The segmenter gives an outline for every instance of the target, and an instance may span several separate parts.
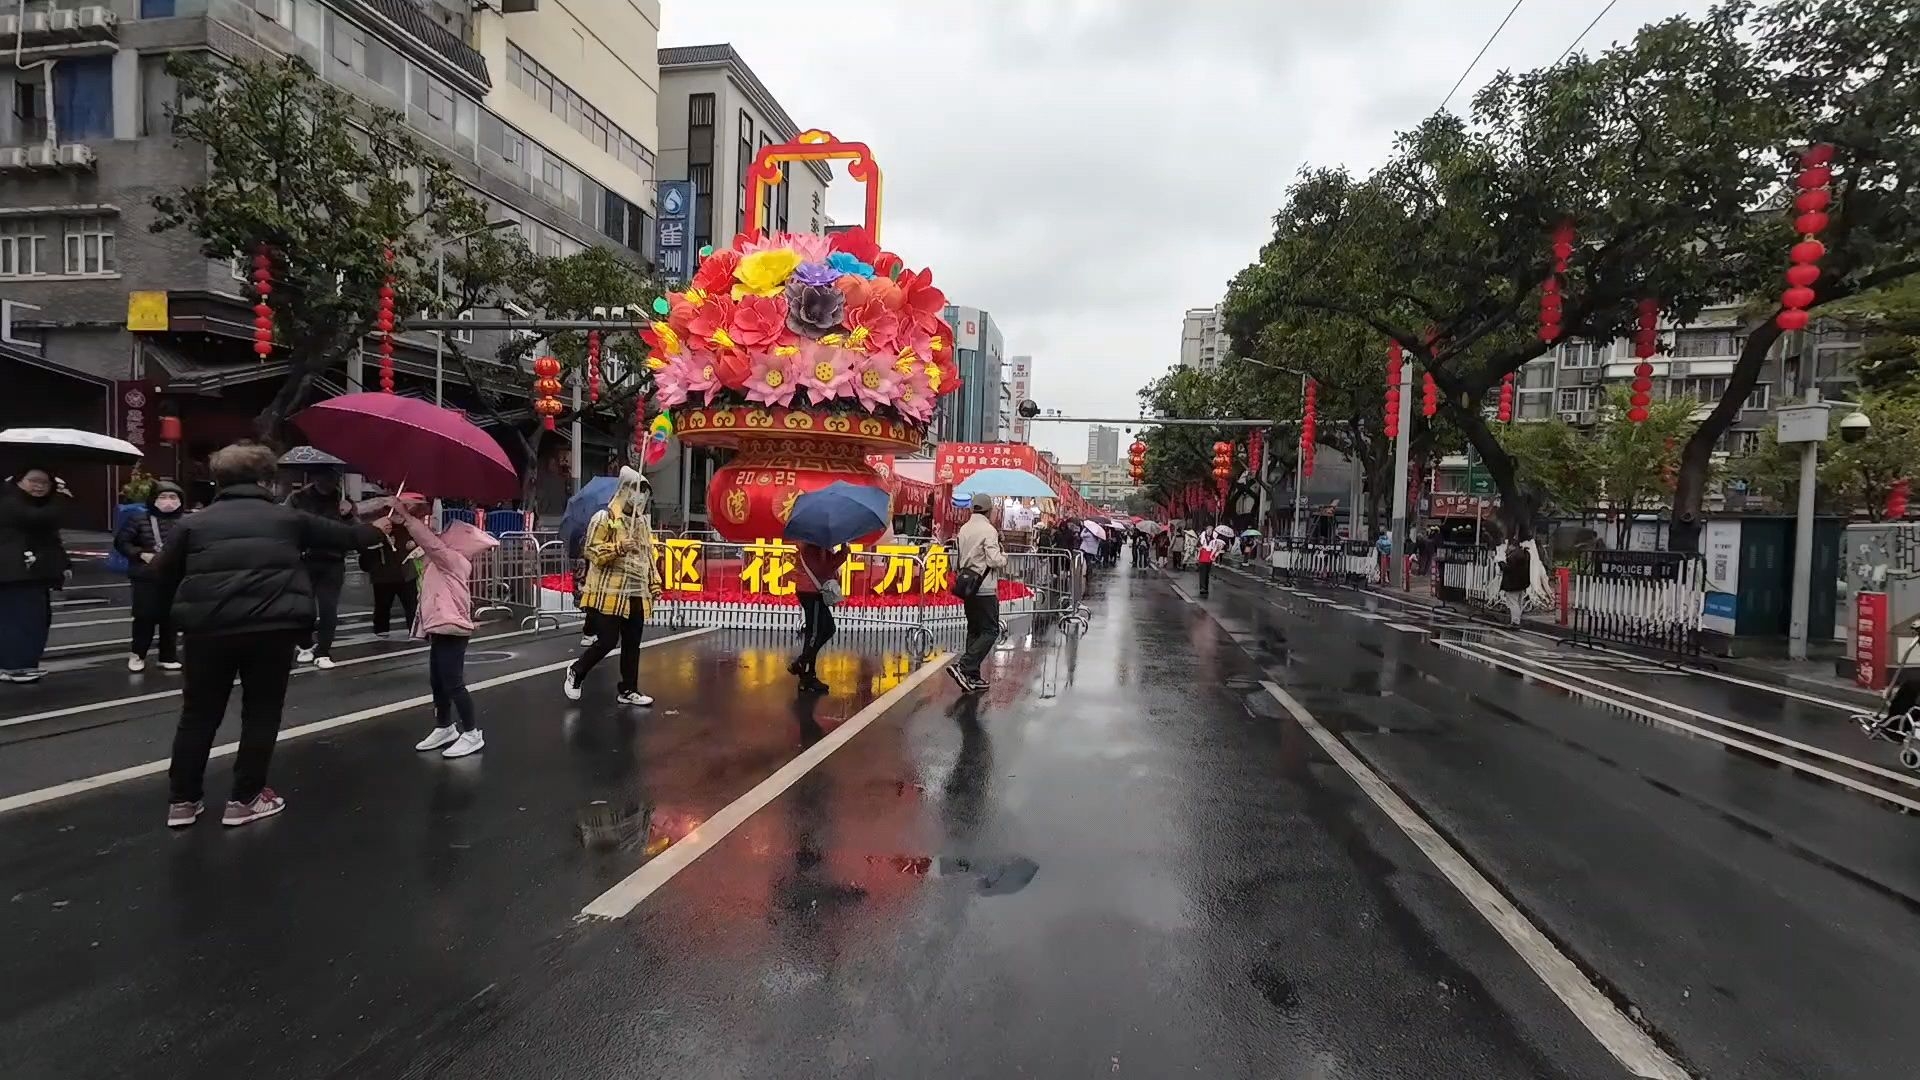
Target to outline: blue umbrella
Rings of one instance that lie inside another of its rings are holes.
[[[581,542],[591,518],[609,505],[618,487],[618,476],[599,476],[591,479],[568,501],[559,528],[559,535],[571,548]]]
[[[1056,494],[1050,486],[1038,476],[1025,470],[1006,468],[993,468],[975,472],[954,486],[978,496],[984,495],[999,497],[1030,498],[1056,498]]]
[[[800,495],[797,499],[784,531],[785,538],[829,548],[884,529],[889,524],[890,498],[887,492],[879,488],[837,481],[821,489]]]

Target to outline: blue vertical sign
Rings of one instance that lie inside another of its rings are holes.
[[[656,258],[663,277],[675,284],[684,283],[691,277],[695,257],[692,245],[694,234],[692,217],[695,203],[695,190],[691,181],[663,181],[658,184],[659,195],[656,244]]]

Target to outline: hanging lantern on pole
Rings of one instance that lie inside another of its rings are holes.
[[[380,369],[380,381],[382,392],[392,395],[395,391],[393,358],[394,352],[393,332],[395,324],[395,279],[392,273],[392,265],[395,259],[395,252],[389,246],[383,254],[388,267],[388,272],[379,290],[375,324],[379,339]]]
[[[545,429],[550,431],[556,428],[555,418],[565,409],[558,396],[564,387],[558,377],[561,370],[560,362],[552,356],[542,356],[535,360],[533,367],[536,378],[533,385],[533,411],[543,418]]]
[[[1223,508],[1230,481],[1233,452],[1232,443],[1224,441],[1215,441],[1212,473],[1218,484]]]
[[[272,258],[265,244],[257,245],[252,261],[252,288],[256,298],[254,308],[254,352],[263,361],[271,354],[273,338],[273,313],[268,300],[272,292]]]
[[[590,402],[597,403],[600,397],[602,357],[601,350],[601,333],[596,330],[588,332],[587,341],[588,396]]]
[[[1402,348],[1397,340],[1390,342],[1385,401],[1385,433],[1388,439],[1397,439],[1399,434],[1400,396],[1400,384],[1403,360]]]
[[[1136,439],[1129,448],[1129,469],[1131,480],[1136,486],[1144,482],[1145,468],[1145,461],[1148,448],[1144,441]]]
[[[1317,380],[1307,379],[1305,386],[1300,442],[1300,467],[1303,478],[1312,477],[1316,447],[1317,423]]]
[[[1500,423],[1509,424],[1513,422],[1515,411],[1515,373],[1509,372],[1503,376],[1497,402],[1497,418]]]
[[[1568,268],[1574,240],[1574,226],[1569,218],[1560,222],[1555,228],[1552,242],[1553,270],[1542,283],[1540,340],[1547,343],[1555,342],[1562,334],[1562,282]]]
[[[1794,229],[1803,238],[1789,250],[1792,263],[1786,275],[1789,286],[1781,296],[1782,311],[1776,316],[1776,326],[1785,331],[1801,331],[1810,323],[1808,309],[1814,303],[1816,296],[1813,286],[1820,276],[1819,261],[1825,253],[1825,247],[1817,238],[1829,225],[1832,146],[1816,143],[1803,151],[1800,158],[1801,170],[1795,182],[1799,192],[1794,201]]]
[[[1658,329],[1659,305],[1657,299],[1645,298],[1639,302],[1639,323],[1635,338],[1635,354],[1639,361],[1635,364],[1628,418],[1631,423],[1640,424],[1648,420],[1651,398],[1653,369],[1651,358],[1658,352]]]
[[[1423,373],[1422,396],[1422,412],[1423,416],[1430,419],[1436,415],[1439,407],[1438,389],[1431,373]]]

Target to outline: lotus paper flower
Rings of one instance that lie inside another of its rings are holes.
[[[741,254],[731,249],[718,249],[701,261],[691,281],[692,286],[708,294],[720,294],[729,292],[732,287],[736,270],[741,260]]]
[[[788,324],[796,333],[806,337],[817,338],[840,329],[845,313],[845,299],[840,290],[832,285],[816,286],[793,282],[787,286],[786,296],[788,303]]]
[[[746,238],[744,243],[736,241],[743,256],[766,251],[786,249],[798,254],[803,262],[824,263],[832,250],[827,235],[781,233],[765,238]]]
[[[890,356],[897,351],[895,340],[899,325],[897,317],[879,301],[871,301],[858,308],[849,307],[844,318],[848,329],[844,346],[857,351],[883,353]]]
[[[798,381],[807,391],[810,402],[821,404],[851,395],[853,375],[852,364],[855,355],[844,350],[804,339],[799,346],[799,354],[795,372]]]
[[[853,354],[852,369],[852,387],[854,395],[870,413],[893,403],[898,393],[899,378],[891,367],[892,358],[865,354]]]
[[[780,294],[787,279],[801,263],[801,257],[789,248],[757,252],[742,257],[735,271],[736,283],[731,294],[737,299],[746,295],[769,297]]]
[[[686,392],[702,394],[709,402],[722,388],[717,356],[709,353],[704,355],[689,358],[682,371]],[[674,368],[670,363],[668,371]]]
[[[924,422],[931,417],[935,406],[935,394],[931,387],[923,364],[899,380],[894,404],[900,413],[908,419]]]
[[[871,267],[881,254],[881,249],[868,230],[863,225],[832,234],[829,238],[831,251],[849,254],[860,262]]]
[[[895,282],[902,295],[902,304],[905,310],[911,313],[913,320],[922,330],[932,333],[937,327],[943,326],[942,315],[947,302],[944,293],[933,285],[932,274],[927,270],[903,273]],[[946,340],[951,343],[951,331],[948,327]]]
[[[890,280],[882,277],[869,279],[851,275],[839,277],[836,284],[847,298],[847,306],[849,310],[857,309],[869,303],[878,302],[889,310],[897,312],[901,310],[904,298],[898,286]]]
[[[772,406],[789,406],[801,384],[798,380],[796,369],[799,365],[797,356],[785,356],[770,351],[752,354],[751,373],[746,383],[746,396],[748,400]]]
[[[689,381],[697,370],[695,362],[691,357],[681,354],[654,371],[655,396],[663,407],[676,407],[685,403],[689,396]]]
[[[846,252],[834,252],[828,258],[827,265],[844,275],[852,275],[864,278],[873,278],[875,269],[869,264]]]
[[[804,261],[790,280],[790,284],[796,282],[816,286],[834,285],[840,277],[840,273],[826,264],[824,258],[819,261]]]
[[[735,344],[750,351],[770,349],[789,333],[787,325],[787,302],[783,296],[747,296],[740,299],[734,308],[729,325],[729,335]]]
[[[728,348],[716,353],[715,366],[721,386],[729,390],[744,391],[753,372],[753,365],[746,352],[737,348]]]

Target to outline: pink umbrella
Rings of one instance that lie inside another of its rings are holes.
[[[499,443],[459,412],[439,407],[423,400],[382,393],[353,393],[325,400],[302,411],[293,419],[312,445],[352,463],[357,470],[392,489],[403,484],[438,497],[490,502],[511,500],[519,493],[519,477]]]

